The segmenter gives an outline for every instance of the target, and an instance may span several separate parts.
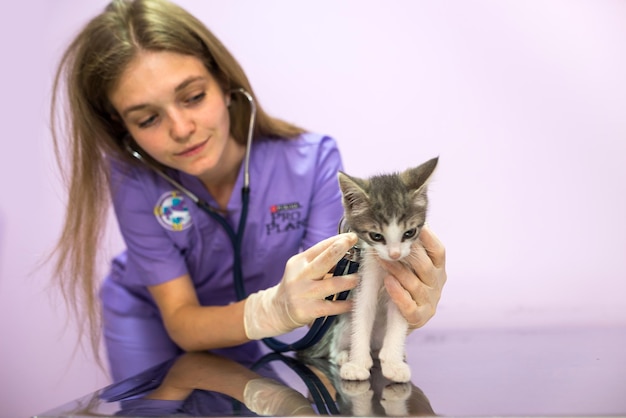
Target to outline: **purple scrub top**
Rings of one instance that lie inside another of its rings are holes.
[[[236,300],[233,284],[233,248],[224,229],[188,197],[150,170],[113,164],[111,182],[113,205],[127,249],[113,260],[110,273],[104,281],[100,293],[103,309],[105,343],[114,380],[118,380],[175,355],[178,350],[166,334],[157,308],[146,287],[163,283],[187,273],[191,276],[201,305],[226,305]],[[291,256],[336,233],[338,224],[343,212],[336,172],[342,169],[342,162],[335,140],[327,136],[308,133],[291,140],[260,139],[253,141],[250,160],[250,203],[241,252],[245,289],[250,293],[273,286],[280,281],[287,261]],[[236,231],[242,207],[240,190],[243,184],[243,164],[228,205],[226,219]],[[199,197],[215,207],[216,203],[196,177],[172,170],[167,173]]]

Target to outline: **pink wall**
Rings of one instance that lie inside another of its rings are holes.
[[[426,2],[398,1],[233,2],[180,0],[182,4],[208,24],[241,61],[265,107],[274,114],[336,137],[343,151],[346,170],[356,176],[403,169],[439,154],[440,166],[431,189],[431,226],[447,245],[449,280],[437,317],[427,326],[431,329],[462,327],[518,327],[596,325],[625,322],[626,234],[626,80],[626,3],[619,0]],[[2,23],[3,76],[3,119],[5,151],[0,154],[3,196],[0,207],[0,405],[7,416],[29,416],[85,394],[107,383],[107,377],[80,353],[73,357],[75,327],[66,324],[61,302],[46,291],[49,268],[33,269],[52,244],[61,224],[63,192],[55,168],[47,126],[47,102],[53,68],[61,50],[82,22],[107,2],[42,1],[23,4]],[[121,246],[115,230],[107,254]]]

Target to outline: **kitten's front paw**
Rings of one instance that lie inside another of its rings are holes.
[[[341,380],[341,389],[343,394],[350,397],[358,396],[369,393],[370,400],[373,393],[371,389],[370,382],[366,380],[367,381],[359,381]]]
[[[412,388],[409,383],[395,383],[384,388],[381,394],[381,399],[380,404],[384,409],[387,416],[409,416],[407,401],[411,394]]]
[[[383,376],[392,381],[400,383],[406,382],[410,382],[411,373],[410,368],[408,364],[402,361],[381,361],[381,367]]]
[[[342,379],[347,380],[357,380],[361,381],[364,380],[368,380],[370,376],[369,368],[363,366],[363,365],[352,362],[347,362],[342,365],[340,371],[340,375]]]
[[[384,388],[381,395],[381,399],[384,401],[403,401],[409,398],[411,394],[412,389],[411,384],[407,383],[395,383],[389,385]]]

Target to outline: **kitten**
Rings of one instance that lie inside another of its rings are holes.
[[[400,173],[379,175],[366,179],[359,179],[340,172],[338,178],[342,194],[345,220],[348,227],[358,235],[361,258],[359,272],[360,278],[359,285],[349,294],[354,301],[353,312],[338,317],[332,327],[317,345],[299,354],[305,357],[328,357],[340,366],[340,377],[346,380],[368,380],[373,363],[372,354],[379,356],[383,376],[395,382],[409,382],[411,370],[405,361],[405,346],[408,324],[386,292],[383,283],[386,272],[380,265],[379,259],[406,263],[426,219],[428,202],[427,191],[428,181],[437,166],[438,158],[434,158],[416,167]]]

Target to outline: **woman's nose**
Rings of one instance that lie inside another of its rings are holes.
[[[170,113],[171,126],[170,129],[170,134],[173,139],[179,142],[185,142],[188,140],[195,130],[195,123],[191,117],[182,110],[175,110]]]

